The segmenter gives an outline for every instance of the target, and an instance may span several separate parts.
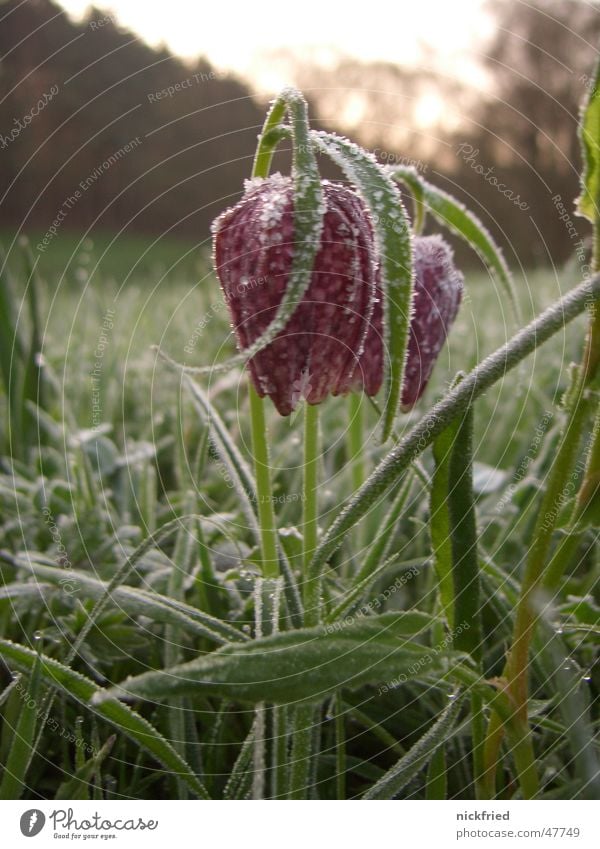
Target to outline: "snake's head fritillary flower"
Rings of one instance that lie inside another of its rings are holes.
[[[328,394],[338,395],[353,390],[375,395],[381,387],[383,376],[382,292],[380,287],[378,261],[370,215],[358,193],[340,184],[323,181],[324,218],[321,239],[308,289],[282,332],[249,362],[250,376],[260,396],[270,396],[280,414],[289,415],[303,399],[312,404],[321,403]],[[276,314],[291,274],[294,246],[293,185],[290,178],[275,174],[267,179],[248,181],[243,199],[220,216],[213,224],[215,265],[230,312],[240,348],[245,349],[263,333]],[[454,267],[452,250],[438,235],[414,238],[415,286],[402,404],[406,408],[412,407],[423,393],[460,303],[464,278]]]
[[[452,248],[438,235],[414,237],[413,243],[414,257],[414,285],[410,331],[401,402],[404,410],[412,408],[420,398],[425,390],[440,352],[458,312],[465,282],[462,273],[455,268]],[[363,369],[381,374],[383,365],[383,348],[381,342],[382,308],[379,288],[372,322],[374,331],[368,337],[361,364]]]
[[[251,359],[249,366],[253,383],[259,394],[271,398],[280,414],[288,416],[302,399],[311,404],[321,403],[328,393],[336,395],[363,388],[369,394],[376,394],[381,382],[381,375],[362,371],[359,362],[370,330],[376,295],[377,262],[370,216],[363,202],[355,192],[340,184],[323,181],[324,216],[321,239],[308,289],[285,327],[270,344]],[[215,264],[241,349],[246,348],[263,333],[274,317],[291,274],[294,246],[293,184],[290,178],[275,174],[267,179],[248,181],[242,200],[218,218],[213,225]]]

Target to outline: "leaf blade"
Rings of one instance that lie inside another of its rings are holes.
[[[81,674],[70,669],[55,659],[40,655],[41,660],[40,671],[41,677],[53,687],[59,686],[65,693],[76,700],[124,733],[161,763],[167,770],[176,773],[186,784],[198,798],[209,799],[208,793],[189,766],[150,722],[125,705],[113,699],[97,705],[91,705],[90,700],[97,689],[95,683]],[[38,655],[28,648],[4,639],[0,639],[0,656],[27,671],[31,671]]]
[[[317,703],[342,688],[353,689],[363,684],[396,679],[402,673],[408,677],[413,664],[426,663],[433,674],[441,670],[442,659],[462,655],[455,652],[437,652],[415,642],[409,638],[425,632],[432,620],[425,615],[389,613],[366,618],[337,629],[332,626],[301,629],[279,633],[238,646],[219,649],[209,655],[171,669],[147,673],[128,680],[118,687],[107,691],[99,690],[96,697],[98,701],[113,696],[159,699],[190,692],[216,695],[249,703]]]
[[[384,300],[385,388],[382,428],[382,442],[391,434],[401,398],[410,327],[413,285],[413,257],[412,236],[407,215],[398,189],[374,157],[346,139],[319,131],[312,131],[311,138],[344,172],[348,178],[354,182],[371,212],[381,272],[381,284]]]

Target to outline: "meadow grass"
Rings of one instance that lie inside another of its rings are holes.
[[[1,647],[0,742],[4,798],[133,798],[210,796],[216,798],[283,795],[294,755],[279,729],[307,717],[315,740],[306,797],[474,798],[475,786],[469,707],[451,670],[461,662],[448,643],[433,564],[429,526],[433,460],[427,450],[385,499],[380,499],[329,560],[322,595],[333,626],[312,632],[294,651],[296,668],[278,667],[277,654],[252,654],[259,607],[282,587],[259,579],[259,553],[243,511],[231,459],[205,423],[215,410],[245,463],[251,462],[247,379],[241,370],[197,379],[206,396],[195,402],[181,379],[157,355],[156,344],[177,361],[198,366],[223,361],[235,351],[231,330],[205,250],[176,243],[144,253],[148,243],[123,241],[97,264],[110,239],[60,240],[39,265],[37,284],[43,404],[24,398],[20,433],[9,429],[10,398],[2,394],[0,637],[26,648]],[[529,547],[538,494],[553,455],[562,420],[559,404],[568,382],[570,362],[579,359],[586,323],[579,317],[489,390],[475,403],[473,449],[484,641],[483,672],[488,679],[501,673],[525,554]],[[595,533],[592,527],[581,534],[573,561],[538,635],[531,667],[531,718],[544,798],[570,798],[598,793],[598,673],[594,665],[600,617]],[[422,402],[395,425],[400,437],[447,388],[458,371],[466,372],[506,341],[516,329],[504,295],[485,272],[467,271],[464,304]],[[302,547],[302,417],[281,418],[267,405],[274,502],[281,545],[298,582]],[[349,400],[336,397],[321,405],[318,497],[320,534],[330,526],[356,482],[355,458],[349,457]],[[573,269],[541,269],[516,276],[517,292],[525,319],[530,320],[578,281]],[[91,694],[141,674],[197,659],[196,685],[167,692],[160,681],[141,681],[129,709],[119,702],[94,700]],[[12,251],[8,262],[20,333],[31,334],[25,293],[28,271],[19,250]],[[377,413],[364,400],[365,432],[362,463],[367,474],[390,449],[376,440]],[[504,751],[498,789],[500,798],[517,794],[509,741]],[[120,569],[124,580],[85,631],[91,609]],[[240,660],[222,681],[209,665],[216,649]],[[258,711],[262,681],[287,679],[294,678]],[[353,581],[378,543],[376,575],[357,589]],[[314,669],[341,664],[350,651],[353,659],[337,686]],[[272,641],[294,640],[289,610]],[[369,631],[377,615],[387,616],[385,638]],[[377,658],[366,651],[373,639],[384,646]],[[418,612],[415,619],[402,619],[399,612]]]

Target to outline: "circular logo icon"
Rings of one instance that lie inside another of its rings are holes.
[[[45,815],[40,809],[30,809],[23,813],[20,820],[20,828],[23,835],[27,837],[33,837],[39,834],[45,825]]]

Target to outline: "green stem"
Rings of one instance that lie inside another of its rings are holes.
[[[271,795],[273,799],[279,799],[284,798],[285,790],[287,759],[287,709],[285,706],[277,705],[271,709],[272,726],[272,765]]]
[[[506,680],[513,700],[516,720],[520,726],[527,727],[528,678],[529,651],[536,623],[536,615],[531,601],[542,585],[563,493],[575,461],[584,425],[587,417],[588,407],[582,396],[584,386],[581,370],[577,373],[569,407],[571,416],[563,435],[549,475],[549,479],[537,517],[517,605],[512,643],[503,675]],[[495,785],[495,773],[504,731],[492,714],[488,729],[485,747],[485,765],[486,783],[488,794]],[[523,738],[519,754],[531,743],[528,735]],[[529,781],[530,770],[525,769],[523,773]],[[531,751],[527,757],[532,758]]]
[[[447,796],[447,777],[446,754],[444,746],[440,746],[434,754],[428,767],[426,787],[426,800],[445,800]]]
[[[309,627],[316,624],[320,621],[320,600],[319,595],[320,581],[309,575],[309,567],[318,543],[318,474],[319,452],[319,415],[318,406],[305,403],[304,466],[303,492],[303,577],[305,620],[305,625]]]
[[[512,736],[508,734],[508,740],[518,776],[522,795],[524,799],[534,799],[538,796],[540,788],[537,767],[529,728],[526,724],[518,735]]]
[[[252,441],[258,506],[258,513],[260,528],[262,564],[263,578],[276,578],[278,574],[278,547],[275,516],[274,512],[266,426],[263,401],[250,383],[249,390]]]
[[[486,792],[483,779],[485,770],[484,762],[485,724],[485,719],[483,709],[483,699],[480,693],[476,692],[472,692],[471,697],[471,727],[472,749],[473,769],[476,799],[486,799]]]
[[[406,750],[386,729],[355,706],[344,702],[343,704],[346,711],[350,717],[369,731],[389,749],[400,757],[406,754]]]
[[[348,398],[348,424],[346,436],[346,445],[347,461],[350,466],[351,486],[352,492],[357,491],[365,480],[364,436],[364,400],[362,394],[353,391]],[[356,527],[353,533],[353,542],[355,550],[360,558],[362,558],[364,548],[363,544],[364,536],[362,527]],[[348,560],[349,569],[353,570],[352,560]]]
[[[349,420],[347,434],[347,446],[348,458],[351,468],[352,491],[356,491],[362,484],[365,478],[365,468],[363,450],[363,439],[364,417],[363,398],[361,394],[352,392],[349,396],[348,403]]]
[[[285,116],[287,105],[284,97],[278,97],[273,103],[265,121],[256,152],[253,164],[252,175],[253,178],[259,177],[266,178],[269,174],[274,151],[281,137],[277,131],[281,124]]]
[[[399,477],[448,425],[479,397],[530,354],[583,311],[590,297],[600,295],[600,275],[578,286],[546,310],[536,319],[472,370],[446,397],[431,408],[412,429],[391,450],[347,503],[321,540],[311,563],[311,573],[320,574],[332,553],[340,546],[348,531],[370,511],[373,505],[393,487]]]
[[[508,657],[504,673],[515,704],[515,714],[518,725],[524,729],[528,728],[527,712],[529,651],[538,619],[531,601],[541,587],[554,588],[558,585],[578,542],[570,537],[561,544],[550,561],[552,539],[559,514],[559,508],[573,476],[582,435],[591,411],[591,400],[586,391],[596,378],[600,361],[600,319],[597,307],[598,294],[594,292],[594,310],[591,317],[581,365],[574,374],[571,387],[566,398],[567,423],[549,475],[549,479],[537,517],[517,605],[512,645]],[[600,463],[600,440],[596,426],[584,479],[578,494],[575,517],[580,516],[588,500],[597,490],[597,468]],[[489,758],[499,754],[502,732],[495,720],[490,725],[486,749]],[[528,764],[533,758],[529,733],[524,733],[519,752],[519,757],[529,746],[529,752],[524,757],[524,767],[520,771],[528,782],[536,764]],[[489,785],[495,782],[495,765],[489,759],[485,766]],[[597,273],[599,265],[596,254],[593,265]]]
[[[487,799],[494,799],[496,795],[497,769],[504,732],[504,727],[503,722],[500,716],[497,712],[492,712],[490,718],[488,725],[487,732],[483,746],[483,772],[481,778],[481,784],[484,794]]]
[[[336,754],[336,796],[337,800],[343,800],[346,796],[346,748],[345,725],[345,716],[341,694],[338,692],[332,700],[335,714]]]
[[[314,626],[320,622],[320,578],[309,575],[308,568],[317,545],[318,537],[318,503],[319,417],[318,406],[304,403],[304,455],[303,488],[303,593],[305,626]],[[314,710],[312,705],[302,705],[297,708],[294,722],[292,758],[290,785],[290,799],[304,799],[308,788],[312,754]]]
[[[306,799],[308,794],[311,757],[312,755],[313,725],[315,717],[315,709],[313,705],[301,705],[296,708],[293,733],[292,760],[290,774],[290,790],[289,797],[295,800]]]

